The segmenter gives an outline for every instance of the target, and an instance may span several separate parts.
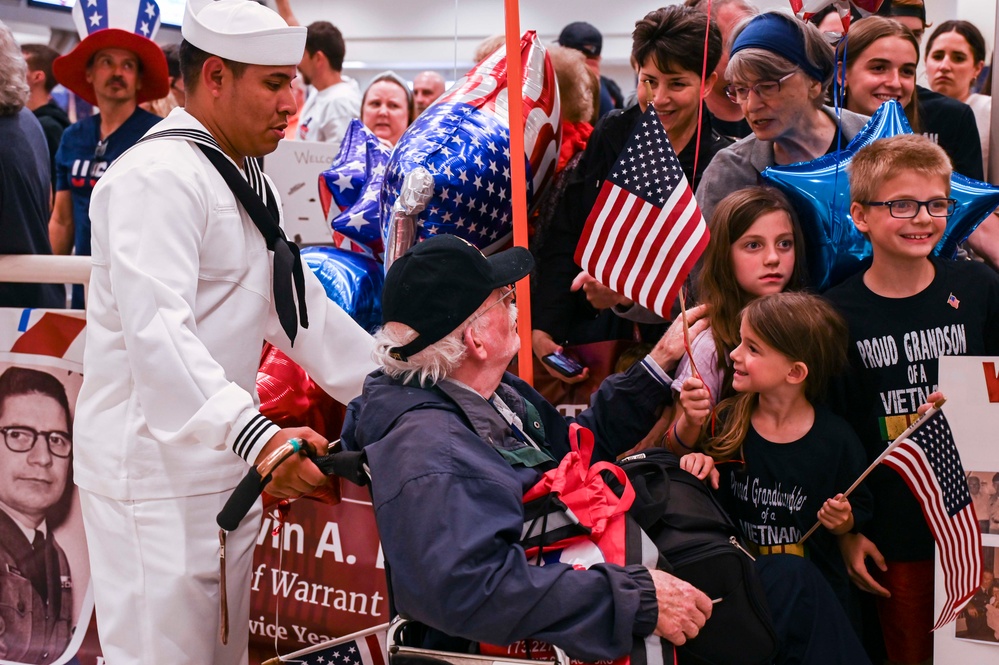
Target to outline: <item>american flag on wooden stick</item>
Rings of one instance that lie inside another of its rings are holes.
[[[899,472],[918,500],[938,547],[939,557],[945,581],[946,601],[934,627],[935,630],[956,619],[958,613],[973,595],[981,580],[980,527],[974,511],[963,467],[949,426],[942,412],[937,412],[907,438],[903,440],[883,459],[883,463]]]
[[[664,129],[653,108],[649,105],[602,187],[595,204],[588,217],[575,254],[576,263],[604,285],[666,318],[681,286],[708,243],[709,232]]]

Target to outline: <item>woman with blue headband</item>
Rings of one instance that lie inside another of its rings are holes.
[[[695,195],[703,214],[709,219],[718,201],[727,194],[758,183],[759,175],[767,166],[808,161],[844,147],[866,123],[867,117],[843,109],[840,120],[833,109],[823,104],[834,73],[834,56],[832,48],[815,26],[778,12],[767,12],[754,17],[733,31],[730,58],[725,77],[731,82],[726,91],[732,100],[741,105],[753,134],[718,153],[705,172]]]

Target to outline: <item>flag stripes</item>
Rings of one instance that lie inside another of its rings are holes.
[[[594,206],[587,219],[574,257],[578,265],[602,284],[666,318],[681,285],[706,247],[710,235],[690,188],[658,117],[650,106],[637,125],[634,132],[602,186]]]
[[[942,413],[937,413],[908,438],[899,443],[882,462],[899,472],[921,505],[927,523],[936,541],[945,584],[946,600],[933,629],[937,629],[956,619],[957,615],[974,594],[981,577],[980,530],[967,487],[964,473],[954,441]]]

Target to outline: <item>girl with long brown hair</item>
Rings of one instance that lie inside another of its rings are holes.
[[[739,313],[750,301],[767,294],[803,288],[805,276],[804,243],[794,210],[784,195],[774,188],[753,186],[732,193],[719,202],[710,223],[711,238],[702,260],[698,291],[702,302],[710,306],[711,327],[691,341],[691,355],[698,375],[709,388],[712,404],[732,394],[732,372],[728,354],[739,344]],[[684,419],[682,410],[677,409],[672,426],[667,432],[666,446],[681,455],[690,450],[685,442],[696,441],[700,428]],[[687,378],[695,374],[686,355],[677,368],[673,385],[676,393]]]
[[[865,470],[865,452],[849,425],[826,409],[815,404],[832,376],[839,372],[846,360],[847,325],[828,302],[812,294],[783,292],[754,299],[743,309],[739,327],[740,343],[731,353],[734,371],[732,386],[739,393],[717,405],[720,432],[707,434],[701,450],[714,462],[736,462],[720,465],[720,479],[713,474],[723,503],[749,543],[761,554],[793,554],[811,559],[825,576],[850,616],[857,617],[851,600],[850,581],[835,539],[868,519],[871,512],[871,496],[862,486],[848,499],[841,494]],[[679,398],[687,419],[703,427],[709,420],[711,404],[700,380],[692,378],[685,382]],[[705,466],[704,455],[688,455],[680,464],[685,468]],[[803,543],[801,538],[817,520],[824,526]]]

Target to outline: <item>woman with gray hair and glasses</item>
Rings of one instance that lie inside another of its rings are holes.
[[[725,76],[731,82],[725,92],[733,101],[740,104],[753,133],[717,154],[707,169],[696,191],[696,197],[705,218],[710,219],[716,205],[726,194],[758,183],[759,175],[766,167],[808,161],[845,147],[866,123],[867,117],[843,109],[839,120],[834,109],[823,105],[834,73],[834,56],[832,48],[815,26],[778,12],[769,12],[753,17],[733,31],[731,53]]]

